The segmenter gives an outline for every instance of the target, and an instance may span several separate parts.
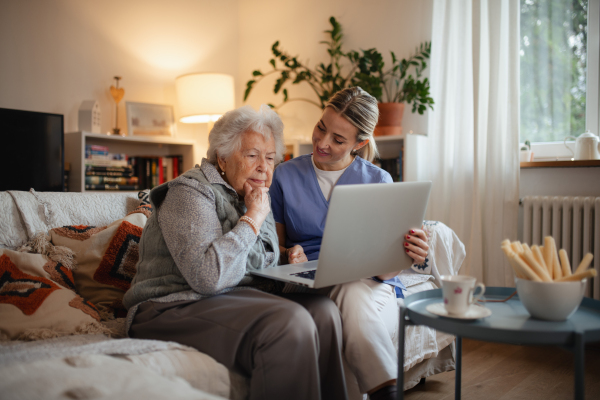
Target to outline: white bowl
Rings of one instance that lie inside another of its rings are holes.
[[[515,278],[517,291],[519,298],[526,310],[530,313],[532,317],[544,320],[557,321],[563,321],[568,319],[578,308],[584,295],[587,280],[568,282],[539,282]]]

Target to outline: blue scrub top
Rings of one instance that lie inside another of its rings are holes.
[[[272,184],[269,190],[272,210],[275,221],[285,225],[286,231],[286,249],[295,245],[301,245],[309,261],[318,259],[329,203],[323,194],[318,182],[310,154],[294,158],[279,165],[275,168]],[[393,183],[390,173],[357,156],[340,177],[336,185],[371,183]],[[385,282],[398,287],[402,287],[399,279],[395,278]]]

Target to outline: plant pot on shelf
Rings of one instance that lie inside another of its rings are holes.
[[[402,121],[405,103],[400,103],[392,102],[390,103],[378,103],[379,113],[379,120],[374,132],[374,136],[402,135]]]

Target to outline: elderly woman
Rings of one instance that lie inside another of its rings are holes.
[[[208,159],[174,180],[154,188],[149,195],[154,211],[143,232],[140,242],[140,256],[136,275],[123,301],[128,310],[129,337],[175,341],[195,348],[211,356],[221,363],[250,377],[250,399],[347,399],[341,359],[341,322],[337,306],[325,296],[281,293],[279,284],[250,275],[248,271],[275,266],[279,257],[278,238],[270,207],[269,191],[275,164],[283,158],[283,124],[275,112],[263,105],[258,113],[247,106],[229,112],[217,121],[209,137]]]

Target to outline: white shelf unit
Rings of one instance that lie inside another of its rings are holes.
[[[384,159],[389,158],[393,158],[399,156],[404,140],[404,134],[400,135],[388,136],[376,136],[375,140],[380,153],[380,158]],[[313,146],[311,142],[301,142],[299,141],[291,144],[293,151],[294,157],[306,154],[310,154],[312,152]]]
[[[424,153],[426,146],[427,136],[422,134],[409,134],[405,135],[375,136],[375,140],[380,154],[380,159],[386,159],[398,157],[404,146],[403,161],[403,173],[404,181],[413,181],[422,180],[425,172],[422,168],[423,163],[418,161],[426,158]],[[311,153],[313,148],[312,143],[299,141],[297,142],[288,144],[293,150],[294,157]]]
[[[64,143],[65,162],[70,164],[69,187],[69,192],[85,192],[85,167],[84,162],[86,145],[97,145],[108,146],[110,153],[125,153],[129,156],[158,156],[183,155],[183,172],[193,167],[194,141],[176,139],[171,137],[160,137],[122,136],[99,134],[82,131],[65,133]]]

